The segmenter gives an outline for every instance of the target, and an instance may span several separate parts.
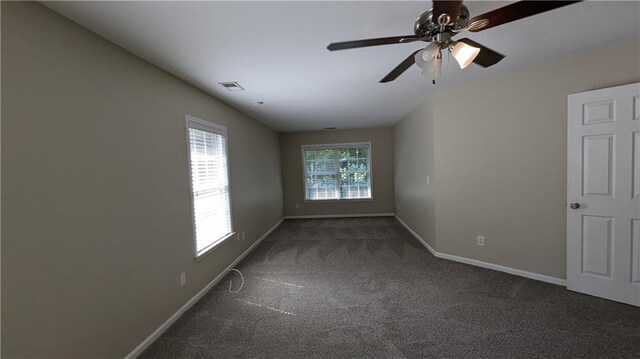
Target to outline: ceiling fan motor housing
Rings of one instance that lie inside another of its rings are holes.
[[[432,41],[435,36],[440,32],[440,26],[437,21],[437,19],[433,20],[433,9],[429,9],[418,17],[414,25],[414,33],[420,38],[426,38],[427,41]],[[445,31],[464,29],[466,27],[469,16],[469,12],[466,6],[462,5],[459,13],[456,18],[452,14],[448,14],[453,20],[446,24]]]

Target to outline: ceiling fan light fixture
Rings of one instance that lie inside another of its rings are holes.
[[[426,46],[424,50],[421,52],[423,60],[426,61],[432,60],[440,51],[440,45],[435,42],[431,42],[430,44]]]
[[[434,62],[431,60],[425,60],[423,54],[425,51],[423,50],[416,53],[415,56],[414,61],[415,59],[415,64],[421,69],[430,71],[432,66],[430,63]]]
[[[463,69],[467,67],[476,57],[480,53],[480,48],[474,47],[466,44],[462,42],[455,42],[451,47],[451,52],[453,56],[459,64],[460,68]]]
[[[428,61],[432,60],[434,56],[430,52],[425,49],[426,50],[420,51],[421,57],[424,61]]]

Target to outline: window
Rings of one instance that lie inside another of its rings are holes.
[[[232,235],[232,226],[229,187],[227,149],[227,136],[225,127],[215,125],[211,123],[188,116],[186,120],[189,151],[193,220],[195,236],[195,254],[197,258]]]
[[[369,143],[356,143],[352,144],[318,145],[301,146],[304,165],[305,189],[305,200],[332,200],[355,199],[371,199],[371,152]]]

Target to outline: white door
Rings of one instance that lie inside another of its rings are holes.
[[[634,305],[640,306],[640,83],[574,94],[568,97],[568,167],[567,210],[567,288],[572,290]]]

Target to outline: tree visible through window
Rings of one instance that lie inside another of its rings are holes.
[[[366,143],[353,144],[321,145],[303,146],[304,171],[305,179],[305,200],[365,199],[371,199],[371,178],[370,165],[371,161],[370,144]]]

